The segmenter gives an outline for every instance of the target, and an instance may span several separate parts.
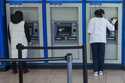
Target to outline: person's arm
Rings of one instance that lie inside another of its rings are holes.
[[[107,20],[106,22],[107,26],[107,28],[111,31],[115,31],[115,26]]]
[[[93,20],[90,20],[89,24],[88,25],[88,34],[91,35],[93,33],[94,29],[94,25]]]
[[[7,31],[8,39],[11,44],[11,38],[9,26],[8,25]]]
[[[31,42],[31,38],[29,28],[27,23],[25,23],[24,26],[25,30],[25,34],[28,42]]]

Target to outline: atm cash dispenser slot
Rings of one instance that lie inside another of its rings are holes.
[[[78,27],[77,22],[55,22],[54,25],[54,32],[55,30],[54,35],[55,42],[64,41],[65,42],[70,41],[68,42],[73,41],[77,41],[78,39]]]

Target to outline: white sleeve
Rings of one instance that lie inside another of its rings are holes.
[[[93,33],[94,27],[93,19],[92,21],[91,19],[88,25],[88,33],[91,33],[89,34]]]
[[[112,24],[107,20],[106,22],[107,26],[107,27],[110,31],[114,31],[115,29],[114,25]]]
[[[10,21],[9,25],[9,29],[10,33],[11,36],[12,28],[12,23]]]

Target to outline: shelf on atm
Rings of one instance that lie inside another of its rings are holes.
[[[115,38],[105,38],[108,40],[115,40]]]
[[[77,37],[67,37],[67,40],[77,40]]]
[[[61,41],[66,39],[63,37],[55,37],[55,40]]]
[[[34,40],[39,40],[39,37],[37,36],[32,36],[31,39]]]

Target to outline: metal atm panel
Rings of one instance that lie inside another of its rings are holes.
[[[42,10],[42,5],[40,4],[33,4],[27,3],[23,4],[25,3],[20,4],[16,4],[12,5],[8,3],[6,6],[7,8],[7,20],[9,24],[10,20],[10,15],[14,13],[16,12],[14,11],[18,11],[18,10],[23,12],[25,22],[26,22],[28,27],[30,31],[31,41],[31,43],[29,43],[29,46],[43,46],[43,42],[42,39],[43,41],[42,26],[42,12],[41,8]],[[44,55],[43,51],[39,50],[28,50],[28,57],[31,58],[37,58],[44,57]]]
[[[82,21],[81,17],[82,11],[81,6],[83,5],[79,4],[70,4],[72,3],[68,4],[54,5],[47,4],[47,22],[48,38],[48,46],[75,46],[82,45]],[[52,57],[57,57],[64,56],[68,53],[72,53],[74,60],[73,58],[73,62],[77,63],[82,62],[82,54],[81,50],[76,49],[72,49],[68,50],[69,49],[65,50],[52,50],[50,51],[49,49],[49,56]]]
[[[88,23],[90,18],[94,17],[94,11],[97,9],[104,9],[105,13],[105,16],[104,17],[110,21],[111,19],[116,18],[118,19],[118,24],[115,25],[116,29],[114,32],[112,32],[108,30],[107,31],[107,40],[105,52],[105,62],[108,63],[121,63],[121,40],[122,36],[121,38],[122,24],[122,4],[108,4],[104,3],[106,4],[97,4],[99,5],[91,4],[87,4],[87,10],[88,8],[87,12],[88,14],[87,19],[87,23]],[[88,59],[88,61],[91,62],[91,57],[92,55],[90,47],[89,46],[89,42],[87,45]],[[88,40],[86,41],[89,41],[89,39],[87,36]]]

